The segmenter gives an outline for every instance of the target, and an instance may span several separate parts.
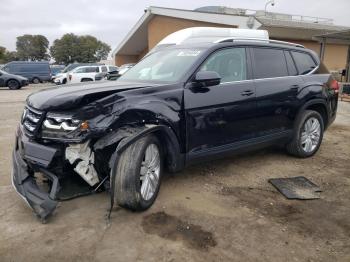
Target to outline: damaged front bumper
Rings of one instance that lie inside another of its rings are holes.
[[[56,209],[58,203],[55,199],[57,193],[59,189],[59,182],[57,177],[46,169],[52,160],[56,153],[56,149],[44,146],[31,142],[27,139],[22,139],[26,136],[17,134],[16,139],[16,145],[12,155],[13,159],[12,180],[13,185],[16,190],[33,210],[39,218],[43,221]],[[29,163],[36,167],[37,171],[41,172],[50,182],[50,192],[46,192],[39,187],[33,175],[35,171],[27,164]]]
[[[45,170],[41,170],[44,175],[52,182],[50,192],[46,192],[40,189],[36,182],[34,177],[28,173],[28,166],[20,156],[18,151],[14,150],[13,153],[13,160],[12,181],[13,185],[16,190],[33,210],[39,218],[43,221],[56,209],[58,203],[55,199],[56,194],[59,189],[59,185],[57,177]]]
[[[73,198],[98,192],[101,192],[100,186],[107,179],[101,181],[94,166],[95,156],[89,145],[89,141],[81,144],[70,144],[66,145],[60,144],[39,144],[28,137],[23,130],[23,126],[19,126],[16,133],[16,141],[13,153],[12,182],[15,189],[33,210],[36,215],[44,222],[54,211],[58,205],[58,201],[68,200]],[[39,177],[43,177],[44,183],[40,183]]]

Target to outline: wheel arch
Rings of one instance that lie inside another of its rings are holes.
[[[86,82],[93,81],[95,80],[89,77],[84,77],[82,78],[81,78],[80,82]]]
[[[329,116],[327,108],[327,105],[325,101],[321,99],[314,99],[305,103],[301,109],[299,111],[297,119],[299,119],[299,118],[304,111],[308,110],[312,110],[318,112],[321,116],[323,120],[324,125],[324,129],[326,129],[328,127],[329,121]]]
[[[5,83],[5,87],[9,86],[8,85],[8,82],[12,80],[16,81],[19,85],[19,88],[21,88],[21,84],[20,81],[16,80],[18,79],[12,78],[8,78],[10,79],[7,79]]]
[[[157,125],[149,124],[151,125],[135,126],[124,126],[115,131],[109,133],[95,142],[94,145],[94,150],[103,150],[103,149],[114,145],[116,149],[109,162],[110,169],[113,169],[113,167],[118,160],[118,157],[126,148],[137,140],[149,134],[153,134],[159,139],[161,143],[164,147],[166,165],[167,169],[171,172],[176,172],[180,170],[184,167],[184,154],[181,153],[180,146],[178,139],[173,131],[170,126],[162,125]]]

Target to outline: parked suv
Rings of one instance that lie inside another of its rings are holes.
[[[46,61],[38,62],[17,61],[13,61],[8,63],[1,69],[11,74],[18,75],[19,75],[26,78],[31,82],[35,84],[37,84],[41,82],[50,81],[51,81],[51,72],[49,64],[50,63]]]
[[[113,70],[115,68],[114,66],[104,65],[101,65],[97,66],[81,66],[76,68],[70,72],[68,74],[69,83],[76,83],[92,81],[96,81],[101,80],[107,75],[109,71]]]
[[[82,66],[98,66],[102,64],[96,63],[72,63],[68,65],[67,65],[61,73],[59,73],[54,77],[52,79],[53,82],[58,85],[65,84],[68,82],[68,73],[75,69],[76,68]]]
[[[183,40],[173,44],[160,45],[116,81],[107,81],[96,83],[85,83],[72,86],[40,91],[28,97],[22,119],[16,133],[16,144],[13,153],[13,184],[42,220],[55,210],[58,201],[83,194],[71,180],[81,178],[81,188],[87,186],[92,193],[104,189],[111,193],[111,202],[130,209],[139,211],[149,208],[156,199],[164,170],[176,172],[193,163],[276,144],[285,146],[289,154],[302,158],[313,156],[320,147],[324,132],[336,117],[338,94],[338,85],[320,61],[315,53],[299,45],[263,39],[254,40],[235,37],[203,37],[203,43],[199,41],[197,32],[196,43],[187,43]],[[45,192],[36,179],[40,175],[46,178],[50,189]]]

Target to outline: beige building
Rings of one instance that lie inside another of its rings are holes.
[[[330,41],[323,36],[344,31],[350,28],[334,25],[332,20],[315,17],[309,17],[259,11],[221,7],[204,7],[193,10],[186,10],[156,7],[150,7],[146,9],[144,14],[121,42],[117,48],[113,51],[113,56],[115,60],[115,64],[119,66],[128,63],[134,63],[138,61],[161,40],[168,35],[176,31],[186,28],[198,26],[205,26],[239,28],[262,29],[268,30],[271,39],[281,40],[299,43],[317,52],[331,71],[339,71],[349,67],[349,48],[350,40],[338,41]]]

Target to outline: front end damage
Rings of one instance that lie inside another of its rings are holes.
[[[95,153],[90,146],[90,140],[80,144],[61,144],[57,143],[41,144],[31,140],[23,131],[23,127],[21,125],[17,130],[15,147],[13,153],[12,183],[16,190],[23,198],[41,220],[45,221],[49,215],[51,215],[56,208],[59,201],[67,200],[76,197],[102,191],[103,187],[101,186],[106,180],[107,175],[99,176],[95,167]]]
[[[110,174],[118,155],[128,144],[155,129],[156,126],[151,125],[147,125],[139,127],[129,127],[117,129],[118,131],[110,133],[97,140],[88,140],[82,143],[53,143],[41,144],[30,139],[23,130],[23,126],[20,124],[17,131],[15,148],[13,152],[13,161],[12,182],[16,190],[33,210],[40,220],[43,222],[54,212],[59,202],[77,197],[104,191],[110,189]]]
[[[145,95],[140,88],[144,85],[102,83],[103,87],[91,86],[76,86],[40,91],[28,97],[21,121],[16,133],[16,141],[13,153],[13,169],[12,180],[15,188],[42,221],[46,220],[56,209],[58,202],[89,194],[105,191],[111,191],[111,208],[113,204],[113,189],[116,165],[118,161],[118,155],[137,139],[149,132],[158,131],[162,128],[166,137],[165,143],[169,149],[169,162],[167,166],[174,171],[182,167],[184,158],[178,159],[180,152],[179,144],[175,134],[167,123],[179,123],[179,107],[171,107],[164,105],[163,100],[157,102],[156,97],[150,94],[149,102],[145,103]],[[129,95],[127,100],[123,91],[137,93],[143,95]],[[177,97],[169,101],[179,101]],[[170,120],[163,115],[170,115]],[[162,113],[155,111],[159,109]],[[180,96],[181,92],[176,94]]]

